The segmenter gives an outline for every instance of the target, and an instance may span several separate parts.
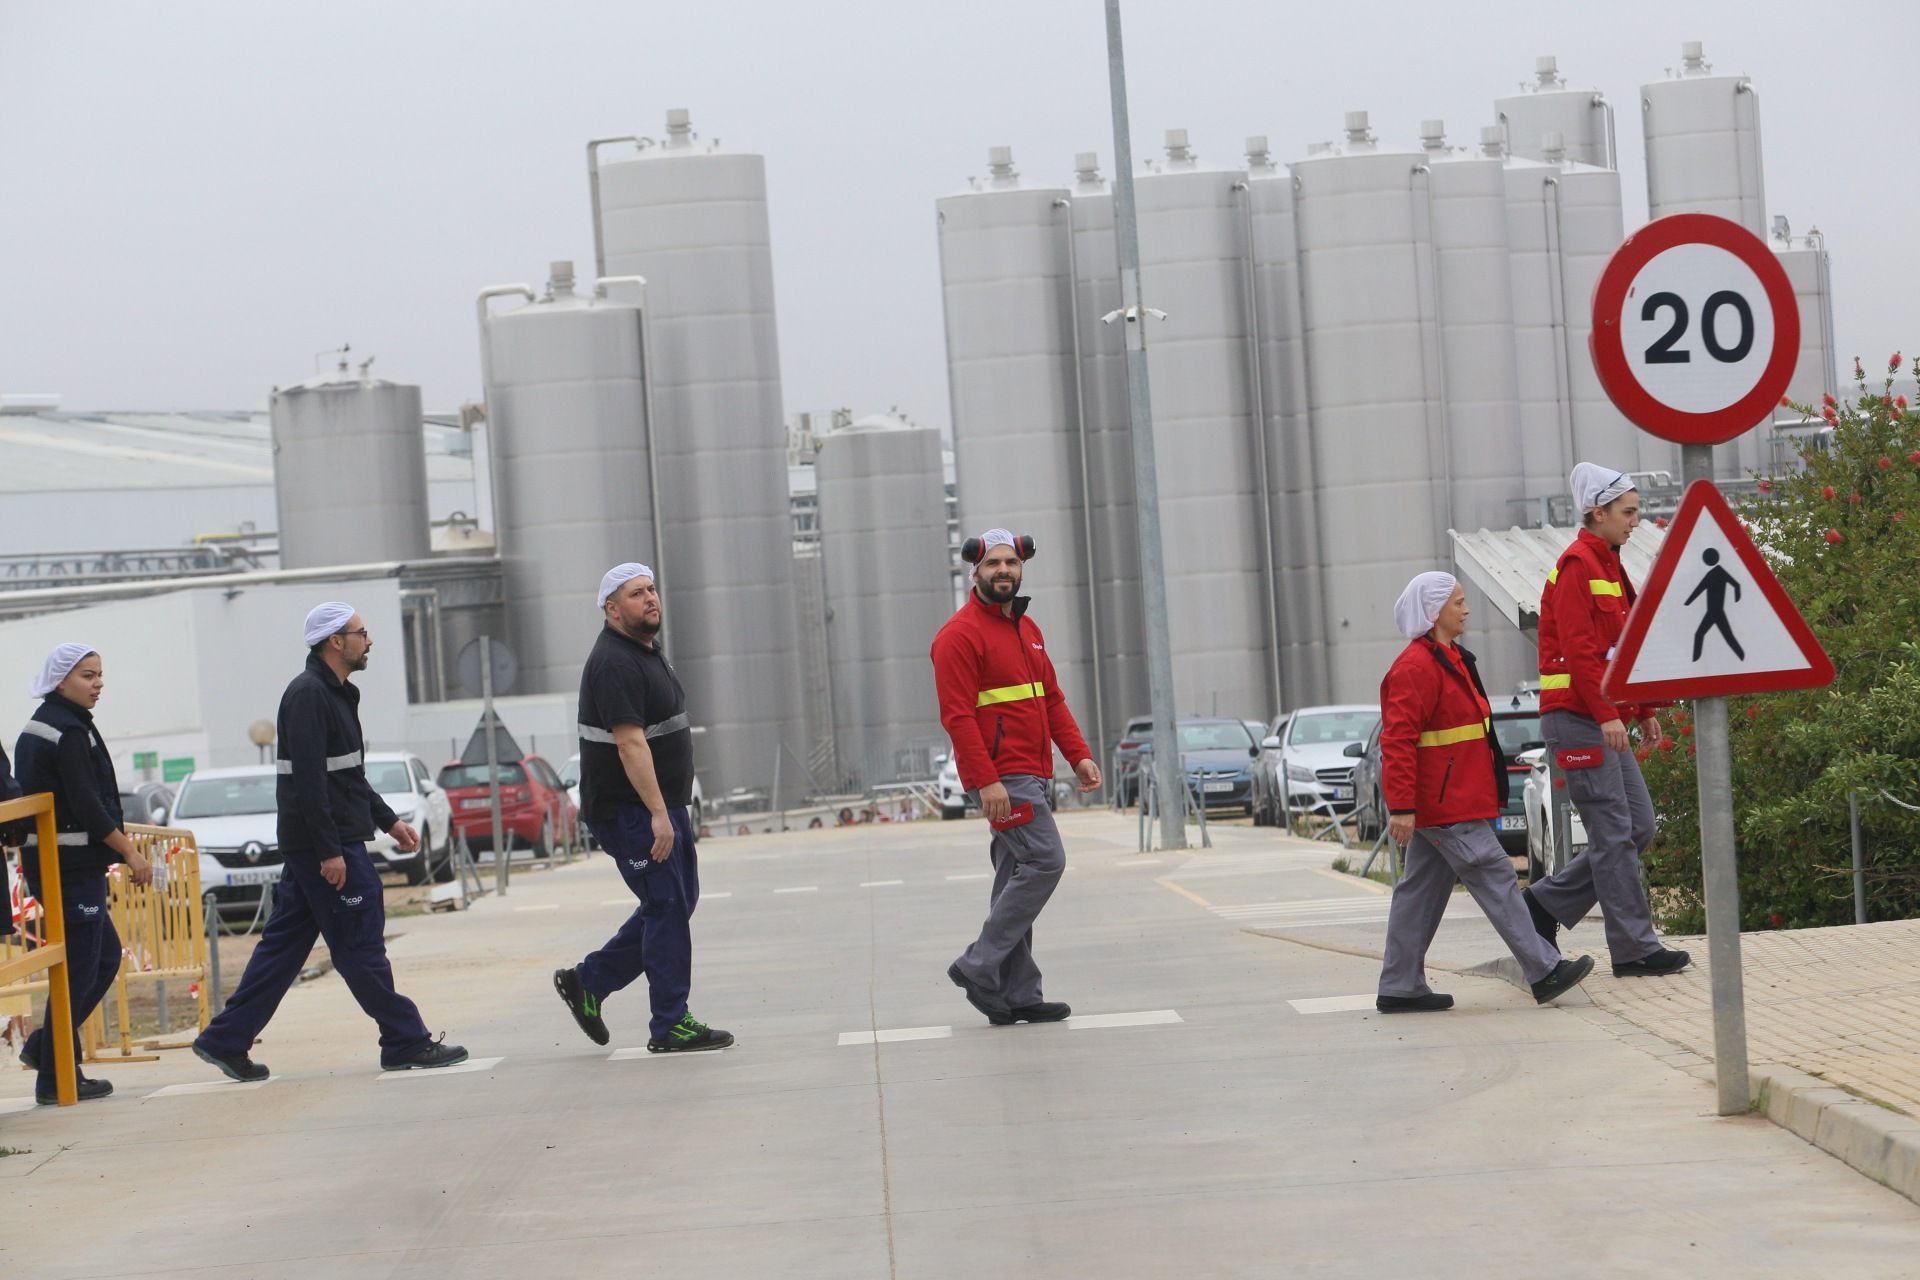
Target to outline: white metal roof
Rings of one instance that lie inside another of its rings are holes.
[[[1451,531],[1456,575],[1470,582],[1488,597],[1502,616],[1524,631],[1537,628],[1540,598],[1550,572],[1577,535],[1577,530],[1551,527],[1515,528],[1505,530]],[[1645,582],[1664,539],[1665,529],[1643,523],[1622,550],[1622,562],[1629,578],[1636,586]]]

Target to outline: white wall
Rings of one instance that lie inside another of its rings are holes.
[[[556,770],[577,748],[578,695],[556,693],[495,698],[496,713],[524,752],[543,756]],[[403,747],[417,754],[435,771],[459,754],[480,722],[482,704],[479,699],[465,699],[406,707]],[[393,749],[394,743],[373,744],[369,735],[372,749]]]

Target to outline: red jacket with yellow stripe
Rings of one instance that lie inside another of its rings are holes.
[[[1037,624],[1024,617],[1029,598],[1015,597],[1008,615],[970,591],[967,600],[935,636],[931,651],[942,722],[950,737],[962,786],[972,791],[1013,775],[1053,777],[1052,748],[1056,744],[1070,765],[1092,757],[1066,703]]]
[[[1622,566],[1618,549],[1584,527],[1558,562],[1542,595],[1538,631],[1541,710],[1568,710],[1602,723],[1618,718],[1628,724],[1652,712],[1632,704],[1614,705],[1603,696],[1601,688],[1606,666],[1622,634],[1637,595]]]
[[[1382,789],[1390,814],[1414,814],[1417,828],[1494,818],[1507,802],[1509,773],[1491,724],[1491,709],[1472,654],[1460,646],[1446,647],[1423,635],[1410,643],[1389,670],[1381,686],[1382,725],[1380,734]]]

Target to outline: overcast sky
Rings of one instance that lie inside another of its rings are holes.
[[[80,3],[0,2],[0,392],[59,392],[69,408],[236,408],[262,406],[269,386],[309,376],[315,351],[349,341],[387,376],[422,384],[429,409],[478,396],[472,296],[483,284],[541,280],[549,258],[592,259],[582,144],[590,135],[661,132],[666,108],[686,105],[702,135],[767,155],[786,408],[899,408],[928,425],[948,420],[933,201],[982,171],[987,146],[1008,143],[1028,180],[1066,182],[1076,150],[1112,155],[1101,0],[570,2]],[[1338,133],[1345,110],[1368,109],[1383,142],[1412,147],[1421,118],[1443,117],[1453,141],[1467,143],[1546,52],[1575,85],[1603,89],[1618,105],[1628,227],[1645,215],[1637,87],[1677,63],[1680,42],[1700,38],[1717,71],[1751,73],[1761,96],[1768,210],[1829,235],[1841,357],[1920,348],[1914,293],[1919,186],[1912,139],[1920,108],[1909,3],[1542,3],[1538,0],[1310,4],[1265,0],[1128,0],[1126,13],[1135,154],[1156,155],[1163,129],[1187,127],[1203,161],[1235,161],[1245,134],[1266,132],[1283,161]]]

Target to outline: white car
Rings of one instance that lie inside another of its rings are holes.
[[[1577,808],[1569,804],[1570,848],[1564,852],[1556,848],[1548,799],[1551,793],[1546,749],[1537,748],[1522,753],[1515,759],[1529,768],[1523,791],[1523,807],[1527,828],[1527,851],[1530,880],[1539,880],[1558,872],[1575,856],[1586,848],[1586,834]]]
[[[580,753],[576,752],[569,756],[559,770],[559,776],[571,799],[576,813],[581,814],[581,832],[583,839],[591,839],[591,834],[586,828],[580,785],[581,769]],[[689,808],[690,819],[697,834],[703,821],[704,809],[704,793],[697,773],[693,781],[691,802]]]
[[[956,820],[964,817],[971,802],[960,781],[956,763],[948,753],[935,757],[939,767],[937,775],[937,786],[941,807],[942,820]]]
[[[1297,811],[1327,804],[1338,813],[1354,809],[1353,768],[1356,760],[1346,752],[1349,745],[1364,744],[1380,717],[1379,707],[1370,703],[1299,708],[1277,718],[1263,741],[1260,767],[1270,770],[1276,796],[1284,789],[1290,809]]]
[[[364,757],[368,782],[400,819],[415,827],[421,848],[408,854],[398,851],[391,836],[379,831],[367,845],[369,854],[386,869],[403,873],[410,885],[429,881],[449,882],[453,879],[452,844],[454,833],[450,801],[420,758],[404,752],[371,752]]]

